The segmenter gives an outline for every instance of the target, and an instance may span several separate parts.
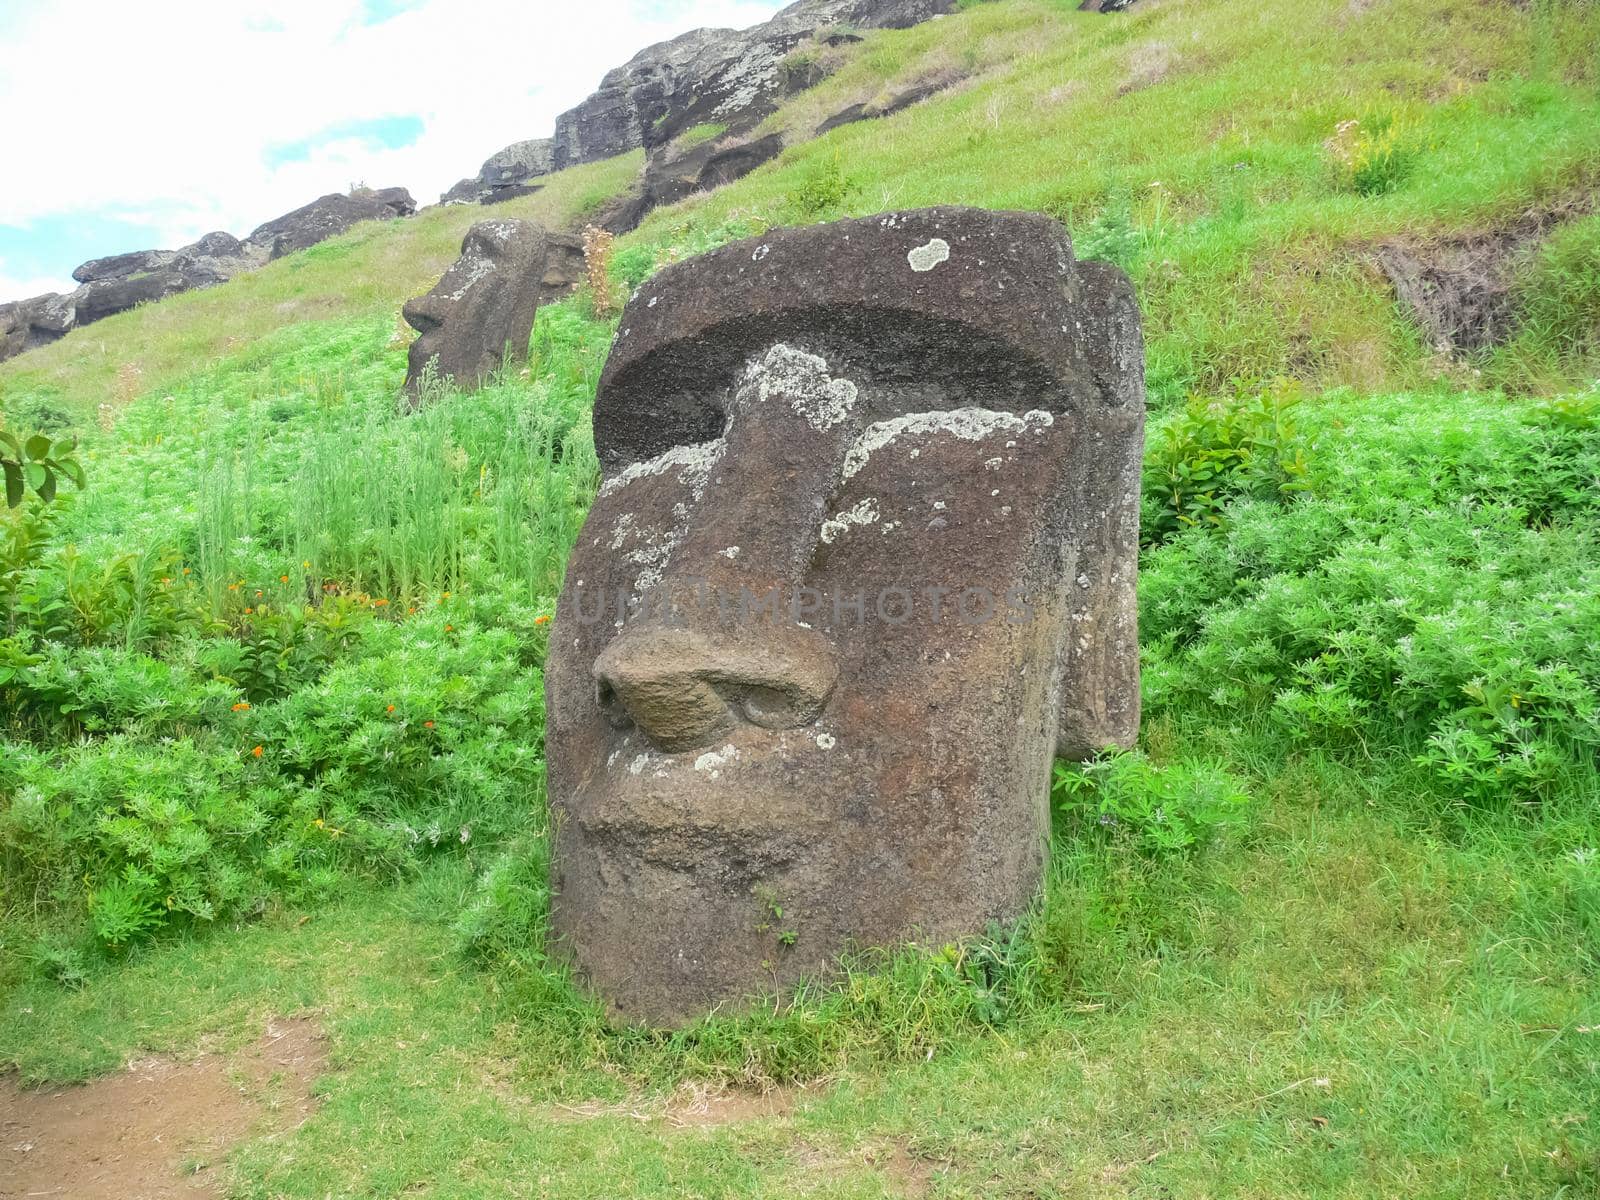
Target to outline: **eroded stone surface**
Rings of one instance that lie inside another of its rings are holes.
[[[1138,315],[1128,280],[1111,266],[1074,263],[1065,230],[1043,216],[935,208],[769,234],[660,271],[627,305],[597,396],[593,424],[605,479],[571,559],[552,634],[546,678],[551,799],[557,810],[554,926],[580,972],[622,1018],[671,1024],[807,975],[826,974],[845,946],[964,936],[1017,916],[1033,896],[1045,857],[1051,759],[1131,742],[1139,716],[1134,588],[1144,389]],[[949,252],[922,271],[913,252],[940,244]]]

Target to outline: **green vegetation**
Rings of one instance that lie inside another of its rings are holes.
[[[705,123],[691,127],[680,134],[676,140],[677,146],[681,149],[686,150],[713,140],[721,136],[728,128],[727,124]]]
[[[598,478],[586,413],[612,331],[585,294],[540,311],[528,367],[402,417],[400,304],[446,266],[474,209],[362,229],[225,285],[112,318],[0,367],[1,454],[28,486],[0,515],[0,1060],[29,1080],[83,1079],[137,1054],[248,1043],[268,1017],[313,1012],[332,1038],[322,1106],[293,1133],[246,1142],[227,1162],[234,1196],[396,1195],[1587,1196],[1600,1188],[1600,551],[1599,218],[1576,214],[1518,269],[1514,340],[1473,363],[1441,363],[1421,347],[1360,255],[1377,240],[1480,228],[1565,205],[1600,176],[1597,11],[1591,5],[1353,4],[1330,15],[1299,0],[1217,8],[1158,2],[1112,20],[1040,0],[1006,0],[861,42],[837,73],[772,118],[794,130],[894,83],[958,67],[969,84],[890,119],[843,128],[735,184],[652,217],[611,259],[618,285],[771,223],[943,201],[1041,208],[1070,222],[1080,249],[1131,269],[1147,310],[1152,387],[1140,594],[1147,719],[1137,751],[1056,771],[1056,835],[1047,888],[1017,929],[855,960],[844,979],[666,1035],[611,1027],[546,951],[549,833],[542,788],[543,642],[564,562]],[[633,157],[562,174],[504,211],[570,222],[627,184]],[[774,1114],[703,1129],[683,1119],[701,1090],[783,1088]],[[1359,173],[1324,144],[1360,120]],[[771,937],[787,936],[782,896],[767,896]]]

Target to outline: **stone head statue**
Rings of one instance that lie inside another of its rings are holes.
[[[1039,883],[1046,854],[1051,760],[1133,741],[1139,714],[1135,592],[1143,395],[1140,323],[1129,280],[1112,266],[1074,261],[1066,231],[1045,216],[940,208],[775,232],[661,271],[628,303],[599,388],[592,422],[605,479],[569,563],[547,662],[549,788],[556,814],[554,926],[581,974],[624,1019],[670,1024],[829,968],[845,949],[972,934],[1022,913]]]
[[[535,223],[509,218],[477,222],[466,232],[460,256],[429,293],[406,302],[401,315],[420,335],[409,348],[406,393],[413,402],[418,398],[422,379],[430,363],[437,378],[470,389],[501,366],[508,352],[513,359],[525,359],[548,256],[548,234]]]

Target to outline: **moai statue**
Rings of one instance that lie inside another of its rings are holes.
[[[605,479],[571,558],[552,633],[547,668],[549,790],[556,813],[554,930],[582,977],[621,1019],[667,1025],[831,969],[843,950],[972,935],[1021,915],[1039,886],[1047,850],[1051,761],[1133,742],[1139,713],[1135,590],[1144,394],[1139,316],[1129,280],[1114,266],[1074,262],[1066,230],[1042,215],[936,208],[771,233],[660,271],[628,304],[598,390],[592,425]]]
[[[514,362],[525,359],[537,307],[543,298],[540,290],[550,256],[550,235],[535,223],[507,218],[479,222],[470,227],[462,243],[462,254],[429,293],[406,302],[401,315],[420,335],[410,346],[404,399],[411,408],[421,401],[421,385],[428,368],[442,382],[453,381],[461,389],[472,389],[510,357]]]

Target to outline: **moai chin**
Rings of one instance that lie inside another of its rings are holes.
[[[830,969],[847,949],[971,935],[1021,914],[1039,885],[1046,854],[1051,759],[1133,742],[1139,710],[1135,593],[1144,391],[1140,320],[1129,280],[1111,265],[1075,262],[1065,229],[1041,215],[940,207],[770,233],[661,271],[628,303],[597,394],[592,424],[605,479],[571,558],[551,635],[547,672],[549,790],[556,813],[554,931],[581,975],[621,1019],[670,1025]]]

